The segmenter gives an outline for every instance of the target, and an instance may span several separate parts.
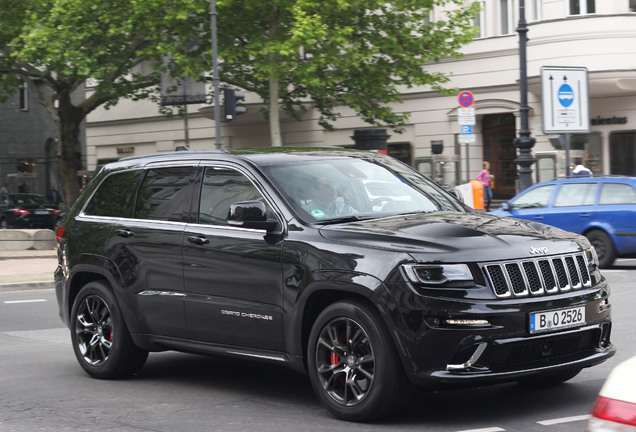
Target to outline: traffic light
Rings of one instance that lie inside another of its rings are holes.
[[[231,88],[226,87],[223,88],[224,98],[224,119],[221,121],[227,122],[231,121],[237,116],[243,114],[247,111],[246,107],[237,105],[237,102],[241,101],[245,99],[245,94],[236,90]]]

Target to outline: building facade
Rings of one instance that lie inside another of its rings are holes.
[[[529,116],[529,128],[536,143],[532,152],[537,161],[533,166],[533,181],[538,182],[566,173],[566,161],[579,156],[595,174],[636,175],[636,51],[636,0],[525,0],[525,14],[528,25],[527,64]],[[446,59],[426,67],[431,71],[451,74],[450,88],[471,92],[474,96],[475,123],[471,131],[475,139],[469,142],[462,135],[460,106],[457,95],[446,96],[426,88],[404,89],[402,103],[395,106],[396,111],[411,112],[410,121],[399,135],[388,130],[389,153],[408,163],[441,183],[452,186],[474,179],[481,169],[483,160],[490,161],[495,180],[495,195],[502,198],[511,196],[518,190],[516,154],[513,140],[520,128],[519,89],[519,39],[516,30],[519,18],[519,0],[481,0],[482,13],[474,19],[480,33],[476,39],[463,48],[464,58]],[[90,114],[87,124],[87,169],[124,156],[171,150],[186,143],[192,149],[214,149],[215,130],[210,107],[190,105],[187,118],[165,118],[158,114],[158,107],[148,102],[124,101],[108,111],[100,109]],[[570,134],[568,160],[558,135],[544,134],[542,124],[541,71],[543,67],[577,67],[586,69],[589,89],[589,132]],[[371,128],[349,109],[343,106],[340,111],[343,116],[332,131],[323,130],[317,123],[317,113],[309,109],[299,121],[284,117],[281,124],[284,146],[352,146],[354,131]],[[268,124],[258,112],[259,100],[253,95],[247,94],[247,113],[222,126],[223,146],[227,148],[270,146]]]
[[[57,128],[50,115],[24,84],[7,102],[0,104],[0,116],[3,126],[0,130],[0,183],[7,186],[11,192],[26,192],[44,194],[50,183],[58,184],[58,135]]]

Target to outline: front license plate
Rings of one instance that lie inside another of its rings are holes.
[[[585,324],[585,306],[579,306],[579,307],[557,310],[534,313],[530,314],[530,333],[545,332],[566,328],[579,326]]]

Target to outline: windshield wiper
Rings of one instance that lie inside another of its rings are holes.
[[[319,225],[326,225],[342,223],[353,222],[365,220],[375,219],[377,216],[370,216],[350,215],[318,221],[314,222]]]

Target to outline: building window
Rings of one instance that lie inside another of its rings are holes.
[[[594,175],[599,175],[603,174],[602,145],[602,136],[600,132],[594,132],[587,134],[572,134],[570,138],[571,162],[577,157],[581,158],[584,166],[592,171]]]
[[[610,174],[617,175],[636,176],[636,131],[627,131],[625,132],[612,132],[610,135]]]
[[[630,0],[629,3],[629,11],[632,12],[636,12],[636,0]]]
[[[485,1],[479,1],[480,8],[480,12],[475,15],[474,20],[474,27],[478,28],[478,34],[474,37],[479,38],[483,38],[487,37],[486,31],[485,16]]]
[[[569,15],[583,15],[588,14],[595,13],[595,0],[569,0]]]
[[[19,87],[19,106],[21,111],[28,111],[28,90],[27,85],[28,84],[24,83]]]
[[[514,13],[513,0],[500,0],[500,11],[501,33],[502,35],[511,34],[514,32]]]

